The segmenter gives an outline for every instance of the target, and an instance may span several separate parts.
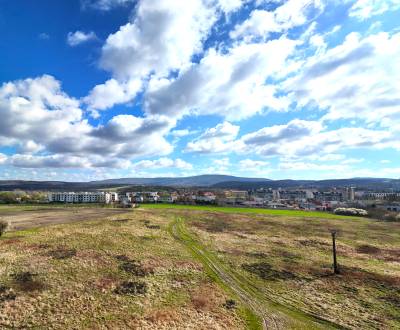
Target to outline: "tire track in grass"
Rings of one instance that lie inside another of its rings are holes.
[[[202,262],[211,277],[240,300],[259,320],[259,325],[253,325],[253,328],[272,329],[345,329],[341,326],[312,314],[298,310],[290,306],[286,306],[278,302],[273,301],[264,295],[260,289],[256,287],[253,283],[232,269],[209,251],[188,232],[185,226],[183,218],[175,217],[169,228],[172,236],[186,246],[198,260]]]

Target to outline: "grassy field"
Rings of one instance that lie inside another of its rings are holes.
[[[174,206],[156,204],[126,211],[97,208],[92,208],[92,214],[85,208],[54,208],[52,226],[9,232],[0,238],[0,328],[55,328],[100,329],[104,328],[183,329],[321,329],[338,328],[363,329],[400,329],[400,223],[381,222],[369,219],[342,217],[319,212],[285,211],[277,210]],[[0,217],[9,219],[33,215],[50,217],[51,209],[14,208],[0,207]],[[338,243],[338,255],[341,274],[333,276],[331,266],[330,228],[339,230]],[[54,225],[57,221],[72,222]]]
[[[247,326],[243,320],[244,308],[238,304],[234,310],[223,306],[230,296],[207,276],[201,263],[195,260],[187,249],[173,238],[168,231],[168,221],[163,217],[154,213],[132,210],[125,214],[102,216],[102,220],[92,220],[6,233],[0,240],[0,329],[50,329],[122,329],[126,328],[159,329],[191,328],[196,329],[243,329]]]
[[[333,322],[338,326],[355,329],[400,329],[400,223],[379,222],[368,219],[323,219],[308,217],[294,217],[214,213],[193,214],[181,211],[187,227],[192,236],[209,251],[213,251],[221,263],[227,265],[249,284],[267,300],[264,305],[268,311],[268,304],[275,303],[279,310],[281,305],[291,309],[294,313],[301,312]],[[330,228],[339,230],[338,245],[338,255],[341,275],[333,275],[331,265],[331,245]]]
[[[168,204],[160,204],[145,204],[141,205],[142,208],[149,209],[169,209],[184,210],[199,211],[220,212],[229,213],[260,214],[282,216],[305,217],[312,217],[330,219],[343,219],[348,217],[332,214],[332,213],[316,211],[292,210],[269,209],[257,208],[224,207],[216,206],[212,206],[190,205]]]

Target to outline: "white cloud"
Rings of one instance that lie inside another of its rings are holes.
[[[312,17],[323,10],[324,6],[324,1],[320,0],[289,0],[285,2],[274,11],[261,10],[257,9],[251,12],[249,18],[242,23],[237,25],[234,30],[230,33],[231,38],[237,38],[244,37],[249,40],[260,37],[266,39],[271,32],[284,32],[294,27],[302,25],[309,21]]]
[[[241,140],[245,145],[246,149],[258,154],[265,156],[271,156],[278,155],[291,158],[296,157],[322,157],[339,151],[356,148],[373,148],[378,149],[388,147],[399,149],[400,147],[397,136],[388,131],[382,130],[371,130],[359,127],[346,127],[333,130],[323,130],[323,126],[318,122],[308,121],[294,120],[285,125],[280,125],[264,128],[260,130],[243,136]]]
[[[175,130],[171,131],[171,135],[177,138],[180,138],[191,134],[191,132],[187,129],[182,129],[180,130]]]
[[[349,164],[363,161],[362,159],[350,158],[346,160],[344,156],[336,153],[357,148],[367,148],[374,149],[393,148],[400,151],[399,134],[385,130],[370,129],[358,127],[346,127],[329,130],[318,121],[308,121],[296,119],[282,125],[277,125],[266,127],[238,138],[239,126],[235,126],[227,122],[218,125],[214,128],[208,130],[198,138],[187,144],[185,151],[201,153],[219,153],[234,152],[240,154],[253,154],[266,157],[279,156],[289,161],[301,159],[306,159],[319,161],[340,160],[342,164]]]
[[[394,11],[400,9],[400,2],[397,0],[356,0],[352,6],[349,11],[349,16],[354,17],[360,20],[364,20],[377,15],[380,15],[388,11]]]
[[[40,151],[44,149],[43,145],[38,144],[34,141],[30,140],[26,140],[21,143],[18,149],[19,152],[24,153],[35,153]]]
[[[5,154],[1,153],[0,154],[0,165],[4,164],[6,162],[8,158]]]
[[[371,124],[376,124],[387,128],[400,123],[400,86],[397,82],[400,69],[400,33],[391,35],[387,33],[380,33],[363,38],[358,33],[350,33],[342,44],[317,54],[307,59],[297,76],[285,82],[286,91],[292,92],[293,101],[297,102],[299,107],[312,106],[316,105],[321,109],[326,111],[325,120],[347,119],[357,118]]]
[[[93,31],[86,33],[82,31],[77,31],[75,32],[69,32],[67,36],[67,42],[69,46],[74,47],[78,45],[89,41],[96,40],[97,40],[97,36],[96,35]]]
[[[220,167],[225,168],[229,167],[231,165],[230,163],[230,159],[227,157],[222,158],[213,160],[213,164]]]
[[[231,151],[239,144],[235,139],[237,137],[240,127],[232,124],[228,122],[224,122],[215,126],[217,127],[207,129],[200,137],[193,141],[188,143],[186,147],[185,151],[189,152],[204,153],[219,153]]]
[[[336,177],[342,177],[345,172],[349,170],[349,166],[344,165],[330,164],[319,164],[308,162],[282,162],[278,165],[280,170],[303,171],[332,171],[334,172]]]
[[[103,11],[108,11],[117,7],[124,6],[135,2],[137,0],[81,0],[81,4],[83,9],[90,8]]]
[[[255,44],[242,44],[235,47],[225,54],[210,50],[202,59],[199,64],[195,64],[183,72],[175,79],[168,80],[164,79],[160,80],[152,79],[146,92],[144,108],[147,113],[160,113],[179,118],[183,115],[193,113],[202,115],[213,114],[223,116],[229,120],[238,120],[249,117],[266,109],[278,111],[286,111],[290,103],[286,97],[276,95],[277,87],[273,84],[264,83],[268,77],[277,78],[281,69],[285,67],[287,58],[293,51],[298,42],[283,38],[265,43]]]
[[[239,162],[239,168],[244,171],[257,172],[264,172],[266,167],[270,165],[270,163],[266,161],[256,160],[248,159],[244,159],[240,161]]]
[[[174,160],[169,158],[160,158],[156,160],[143,160],[133,164],[133,168],[137,170],[148,169],[172,168],[174,168],[184,170],[190,170],[194,167],[189,163],[179,158]]]
[[[229,14],[229,13],[237,11],[238,9],[242,7],[245,2],[248,2],[248,0],[218,0],[218,2],[219,6],[224,13]]]
[[[286,124],[282,125],[277,125],[263,128],[255,132],[251,133],[245,135],[242,139],[247,145],[260,146],[264,146],[267,144],[275,144],[281,143],[287,141],[296,140],[305,136],[313,135],[321,131],[323,127],[320,122],[314,121],[307,121],[303,120],[295,119]]]
[[[115,77],[120,79],[142,78],[153,72],[161,76],[168,75],[169,71],[175,69],[181,69],[190,64],[190,60],[193,54],[202,50],[202,41],[207,35],[216,18],[215,8],[208,6],[202,0],[188,0],[184,1],[176,0],[166,1],[162,0],[146,1],[142,0],[138,3],[134,20],[121,27],[118,32],[110,35],[103,47],[100,63],[101,67],[113,73]]]
[[[120,160],[127,160],[145,156],[168,155],[174,147],[164,138],[175,125],[175,120],[162,116],[136,117],[132,115],[121,115],[115,116],[108,122],[103,125],[95,127],[90,125],[83,117],[83,112],[79,107],[79,101],[66,95],[61,89],[60,83],[51,76],[43,76],[35,79],[29,79],[6,83],[0,87],[0,115],[2,119],[0,123],[0,145],[16,146],[19,153],[28,153],[32,155],[18,155],[12,161],[19,166],[25,161],[35,166],[57,166],[62,163],[62,154],[71,159],[88,159],[87,163],[93,166],[102,166],[106,167],[112,164],[121,163]]]
[[[120,27],[118,31],[109,35],[103,47],[99,63],[101,68],[111,72],[114,78],[102,84],[95,86],[85,100],[93,110],[104,110],[110,108],[116,104],[129,102],[133,100],[140,89],[138,83],[152,75],[158,77],[164,77],[169,75],[171,70],[182,70],[190,65],[192,56],[197,53],[202,51],[202,42],[206,37],[217,18],[217,7],[212,1],[194,0],[181,1],[177,0],[166,1],[162,0],[147,1],[142,0],[137,3],[132,21]]]
[[[100,84],[96,86],[90,91],[89,95],[84,98],[84,102],[88,105],[89,110],[93,111],[100,110],[104,110],[110,108],[116,104],[125,103],[131,101],[141,89],[143,83],[139,80],[131,80],[125,83],[121,83],[114,79],[109,79],[104,84]],[[96,115],[96,112],[93,113]]]

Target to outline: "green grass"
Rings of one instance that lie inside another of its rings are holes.
[[[332,213],[316,211],[290,210],[251,208],[229,207],[212,206],[194,205],[165,204],[142,204],[141,207],[147,209],[178,209],[182,210],[186,209],[188,210],[209,211],[213,212],[236,213],[257,214],[268,215],[281,216],[304,217],[326,218],[329,219],[347,219],[351,218],[354,219],[358,217],[350,217],[337,215]]]

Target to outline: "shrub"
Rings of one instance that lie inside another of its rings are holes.
[[[8,223],[6,221],[2,220],[0,220],[0,236],[2,236],[2,235],[6,230],[8,226]]]
[[[368,212],[367,211],[363,209],[351,208],[345,208],[341,207],[343,208],[336,208],[334,211],[335,214],[343,215],[356,216],[367,216],[368,214]]]
[[[147,291],[147,284],[144,282],[128,281],[124,281],[116,288],[114,292],[118,294],[125,295],[138,295],[145,294]]]
[[[226,309],[230,310],[235,308],[236,306],[236,301],[232,299],[227,299],[223,305]]]

